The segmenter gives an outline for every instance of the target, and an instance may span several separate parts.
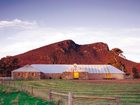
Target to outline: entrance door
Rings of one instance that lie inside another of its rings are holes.
[[[79,79],[79,72],[74,72],[73,77],[75,79]]]
[[[106,79],[111,79],[111,74],[109,73],[106,74]]]

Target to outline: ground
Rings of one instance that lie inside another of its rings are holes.
[[[34,87],[35,92],[41,96],[43,96],[47,98],[47,94],[50,89],[57,92],[66,93],[71,92],[75,95],[84,95],[100,97],[120,97],[121,101],[121,105],[140,105],[140,80],[100,80],[102,81],[96,80],[64,80],[52,79],[48,80],[49,79],[45,80],[29,81],[12,81],[15,82],[19,87],[21,85]],[[94,103],[106,102],[107,101],[96,100],[78,99],[75,100],[78,102],[87,102],[87,101],[91,103],[91,101],[94,101]],[[79,105],[93,105],[91,104],[76,104]],[[59,98],[63,98],[65,97],[61,97]]]
[[[112,83],[125,84],[123,83],[128,84],[135,84],[140,83],[140,79],[127,79],[129,80],[125,79],[127,80],[74,80],[72,81],[79,82],[92,83]]]
[[[38,98],[36,98],[24,92],[20,92],[14,89],[3,86],[0,86],[0,105],[55,105],[51,102],[48,102]]]

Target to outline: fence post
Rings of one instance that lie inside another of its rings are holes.
[[[48,95],[48,100],[51,101],[52,99],[52,92],[53,91],[49,90]]]
[[[120,105],[120,97],[116,97],[116,105]]]
[[[3,80],[2,79],[1,82],[3,86],[4,84]]]
[[[9,88],[10,86],[10,79],[9,81]]]
[[[22,85],[21,83],[21,88],[18,90],[22,91]]]
[[[5,85],[5,81],[3,79],[2,81],[3,87]]]
[[[33,86],[31,86],[31,93],[33,96]]]
[[[72,93],[70,91],[68,94],[68,105],[73,105],[73,100]]]
[[[15,87],[15,82],[13,82],[14,84],[14,89]]]

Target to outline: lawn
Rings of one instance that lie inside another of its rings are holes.
[[[84,95],[89,95],[103,97],[120,97],[121,99],[121,105],[140,105],[140,82],[135,82],[135,80],[127,81],[124,82],[120,81],[115,81],[111,82],[105,81],[99,82],[101,81],[94,81],[90,83],[88,82],[81,81],[63,80],[55,80],[51,79],[53,80],[47,80],[29,81],[12,81],[15,82],[20,86],[21,84],[25,86],[33,86],[37,91],[37,89],[42,91],[45,94],[47,94],[48,90],[50,89],[54,91],[59,92],[65,93],[72,92],[73,94]],[[100,100],[94,100],[95,102],[99,103],[102,101]],[[88,104],[91,105],[93,104]],[[81,100],[83,100],[82,98]],[[85,101],[87,101],[86,99]]]
[[[6,87],[4,86],[0,86],[0,105],[54,105],[53,103],[42,100],[43,99],[36,98],[25,93],[26,92],[21,92],[14,90],[16,89]]]

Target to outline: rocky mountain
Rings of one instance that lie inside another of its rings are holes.
[[[75,64],[73,63],[80,64],[111,64],[119,68],[124,70],[129,73],[131,73],[133,67],[137,67],[138,65],[138,63],[133,62],[122,57],[118,54],[117,50],[110,50],[107,44],[105,43],[100,42],[91,44],[81,45],[75,43],[74,41],[70,40],[66,40],[59,42],[55,43],[45,46],[29,51],[25,53],[14,56],[17,57],[19,59],[20,63],[20,65],[33,64]]]

